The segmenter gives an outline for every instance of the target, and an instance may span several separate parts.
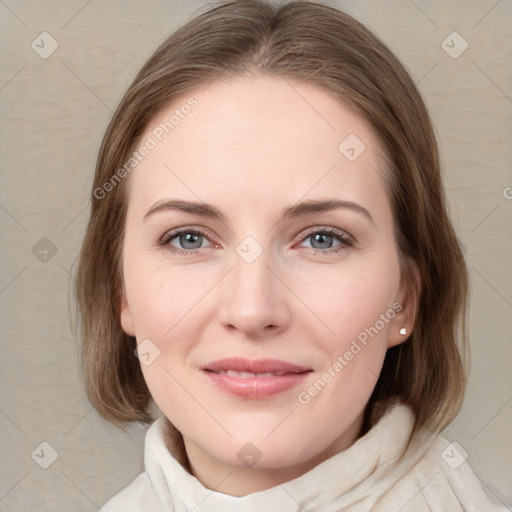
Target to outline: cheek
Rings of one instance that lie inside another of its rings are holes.
[[[327,334],[316,337],[316,344],[323,356],[322,366],[307,384],[299,389],[296,397],[305,415],[314,418],[318,425],[324,425],[326,438],[331,434],[326,431],[343,431],[364,408],[376,384],[386,354],[389,323],[395,316],[395,311],[392,307],[395,301],[399,272],[393,265],[386,268],[375,265],[372,271],[361,272],[354,269],[346,273],[340,272],[323,294],[317,291],[309,295],[310,303],[316,305],[318,313],[331,332],[324,330]]]
[[[323,269],[316,269],[314,273],[308,273],[306,277],[301,279],[296,292],[322,322],[326,334],[330,333],[333,346],[339,346],[342,340],[347,340],[355,338],[362,332],[374,325],[380,318],[393,304],[399,288],[400,273],[397,260],[391,253],[388,258],[368,260],[361,264],[344,267]],[[387,321],[384,328],[379,321],[380,332],[387,333]],[[329,336],[323,335],[324,340],[329,340]]]
[[[139,258],[134,254],[125,261],[125,284],[131,311],[134,321],[137,339],[148,338],[164,341],[171,341],[180,324],[184,320],[188,313],[195,314],[201,309],[198,303],[203,295],[208,291],[204,279],[200,279],[198,274],[176,266],[172,267],[164,262],[156,261],[152,258]]]

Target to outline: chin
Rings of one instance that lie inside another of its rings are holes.
[[[252,435],[249,429],[244,436],[237,436],[226,443],[224,439],[224,448],[221,442],[215,443],[210,446],[205,446],[212,456],[232,466],[240,468],[268,469],[284,468],[303,464],[316,455],[322,448],[315,449],[310,439],[297,438],[286,434],[282,435],[272,434],[267,438],[262,434]]]

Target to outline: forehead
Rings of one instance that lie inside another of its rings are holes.
[[[369,126],[352,105],[333,97],[316,85],[278,77],[258,76],[254,78],[239,78],[229,82],[219,80],[182,96],[160,112],[146,130],[141,143],[152,146],[130,175],[130,202],[135,207],[147,206],[169,194],[192,200],[204,199],[214,203],[216,195],[225,202],[227,196],[236,204],[255,205],[278,201],[282,204],[284,196],[290,202],[313,192],[324,195],[335,190],[362,201],[373,201],[384,193],[383,175],[385,163],[381,147]]]

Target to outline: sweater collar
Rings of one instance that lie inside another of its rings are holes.
[[[376,424],[350,447],[326,460],[298,478],[259,492],[240,497],[236,497],[210,490],[202,485],[200,481],[183,468],[167,449],[163,436],[163,417],[156,420],[146,433],[145,448],[145,468],[155,492],[162,504],[170,510],[211,512],[215,511],[232,512],[268,510],[271,505],[273,510],[302,511],[324,510],[328,505],[335,503],[337,507],[350,506],[378,488],[391,487],[414,463],[414,457],[405,465],[397,462],[405,452],[414,421],[414,414],[410,408],[402,404],[395,404],[389,408]]]

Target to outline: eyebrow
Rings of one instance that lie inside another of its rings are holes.
[[[328,212],[337,209],[347,209],[363,215],[374,225],[374,221],[368,210],[356,203],[350,201],[335,199],[329,199],[325,200],[316,200],[304,201],[284,208],[281,212],[282,219],[292,219],[302,217],[311,214]],[[159,212],[170,211],[180,211],[197,215],[209,218],[217,219],[224,223],[226,219],[223,213],[218,209],[212,205],[205,203],[173,199],[157,201],[144,215],[144,221]]]

